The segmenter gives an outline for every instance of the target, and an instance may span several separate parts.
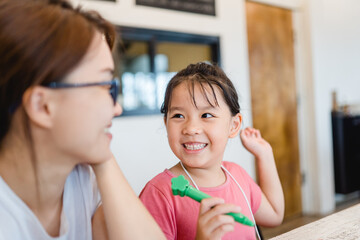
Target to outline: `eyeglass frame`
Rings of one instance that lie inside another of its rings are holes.
[[[45,85],[44,86],[52,89],[71,88],[91,87],[94,86],[103,86],[110,85],[110,90],[109,88],[110,94],[114,102],[114,105],[116,105],[117,99],[118,93],[119,95],[120,80],[116,77],[110,81],[101,82],[87,83],[76,83],[56,82],[52,82]]]

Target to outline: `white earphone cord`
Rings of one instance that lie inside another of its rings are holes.
[[[261,240],[261,238],[257,228],[255,219],[251,209],[250,205],[246,196],[243,190],[240,185],[228,170],[223,166],[220,167],[233,179],[233,180],[239,188],[241,191],[244,197],[251,214],[251,216],[255,225],[254,226],[257,236],[258,239]],[[186,174],[190,179],[197,190],[199,190],[199,188],[191,176],[185,168],[182,162],[180,160],[180,163],[183,169]]]

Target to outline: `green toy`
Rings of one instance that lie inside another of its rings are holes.
[[[199,202],[203,199],[207,198],[211,198],[211,196],[200,191],[191,186],[182,174],[180,176],[171,179],[171,183],[172,183],[171,187],[172,189],[173,195],[178,195],[182,197],[187,196]],[[235,221],[245,225],[252,226],[255,224],[244,215],[240,213],[234,213],[231,212],[226,214],[229,215],[233,217]]]

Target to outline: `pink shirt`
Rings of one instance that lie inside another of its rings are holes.
[[[168,239],[184,240],[195,239],[197,222],[200,204],[197,202],[187,197],[173,196],[171,189],[171,178],[176,177],[167,169],[148,182],[140,194],[140,198],[149,211],[155,219],[165,234]],[[246,172],[242,167],[234,163],[224,161],[223,165],[234,177],[241,186],[249,202],[254,215],[261,203],[261,189]],[[244,197],[241,191],[232,178],[226,174],[226,182],[218,187],[206,188],[200,187],[200,190],[214,197],[219,197],[225,199],[225,202],[239,205],[242,209],[242,213],[252,220],[251,214]],[[236,223],[234,231],[226,234],[222,239],[256,239],[255,228]]]

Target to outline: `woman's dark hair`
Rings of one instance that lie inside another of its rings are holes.
[[[67,0],[0,0],[0,7],[0,147],[9,130],[14,113],[21,104],[23,93],[30,87],[36,85],[42,85],[52,82],[60,81],[79,63],[86,53],[93,39],[96,32],[102,33],[111,49],[115,39],[115,31],[113,26],[94,11],[84,11],[79,8],[74,8]],[[31,139],[29,127],[25,126],[26,135]],[[25,123],[29,124],[26,118]]]
[[[196,106],[196,100],[194,94],[194,88],[197,83],[200,87],[204,96],[212,107],[214,107],[214,105],[209,99],[207,94],[206,87],[210,88],[215,101],[215,105],[219,106],[218,103],[214,88],[215,85],[220,89],[223,95],[224,99],[228,106],[233,116],[240,112],[240,106],[238,100],[238,96],[235,88],[232,82],[226,75],[222,69],[216,65],[203,62],[188,65],[186,68],[178,72],[169,82],[166,89],[164,101],[161,108],[161,113],[163,113],[166,119],[169,107],[171,102],[171,98],[173,90],[179,85],[184,82],[188,82],[189,92],[195,106]]]

